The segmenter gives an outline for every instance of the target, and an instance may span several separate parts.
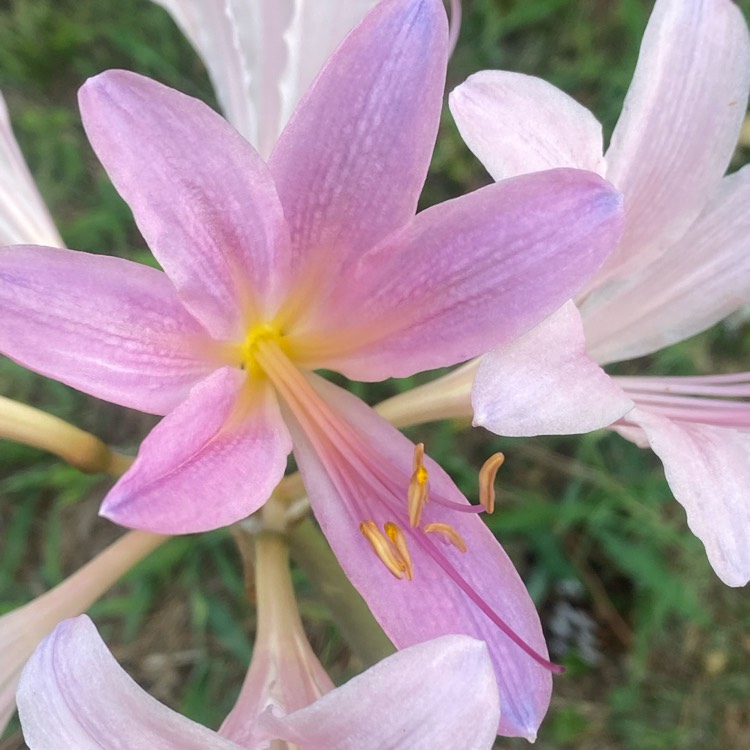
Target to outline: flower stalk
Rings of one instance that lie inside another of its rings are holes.
[[[9,439],[53,453],[84,473],[106,473],[117,478],[126,472],[132,463],[133,459],[112,449],[97,437],[61,419],[34,407],[0,396],[0,438]]]
[[[0,666],[0,734],[15,711],[15,698],[16,686],[24,665],[42,639],[63,620],[83,613],[122,576],[165,541],[169,537],[142,531],[129,531],[75,573],[54,588],[25,605],[0,618],[0,653],[4,654]]]

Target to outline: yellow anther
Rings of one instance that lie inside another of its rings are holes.
[[[494,511],[495,499],[495,493],[494,484],[497,472],[504,462],[505,458],[502,453],[496,453],[489,458],[482,467],[479,473],[479,496],[480,502],[490,514]]]
[[[410,523],[413,528],[419,525],[424,507],[429,502],[429,475],[427,469],[423,466],[424,450],[424,444],[420,443],[415,446],[414,457],[414,470],[410,480],[408,491],[408,511]]]
[[[401,580],[406,572],[405,564],[397,557],[388,541],[379,530],[377,526],[371,519],[360,524],[360,530],[370,544],[375,553],[393,575]]]
[[[465,552],[468,550],[465,542],[457,530],[448,524],[442,523],[431,523],[424,526],[424,531],[428,533],[439,533],[449,542],[461,552]]]
[[[398,525],[392,522],[387,522],[384,526],[385,533],[393,546],[397,558],[402,562],[405,575],[408,580],[413,580],[413,566],[410,554],[407,546],[406,537]]]

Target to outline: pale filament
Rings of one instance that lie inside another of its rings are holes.
[[[428,533],[439,533],[451,544],[464,554],[467,550],[467,545],[457,530],[448,524],[436,522],[424,525],[424,531]]]

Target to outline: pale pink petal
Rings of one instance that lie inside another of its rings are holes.
[[[355,379],[373,380],[410,375],[417,371],[451,365],[512,341],[559,308],[603,261],[619,239],[622,215],[620,198],[605,181],[592,173],[573,170],[553,170],[513,178],[423,211],[409,225],[363,257],[327,302],[327,318],[316,323],[318,365],[338,370]]]
[[[291,446],[289,436],[280,415],[274,394],[269,388],[259,387],[248,394],[245,372],[223,367],[194,387],[188,399],[162,420],[143,442],[133,465],[108,494],[101,508],[101,514],[118,524],[160,533],[178,534],[204,531],[227,525],[248,516],[265,502],[283,475]]]
[[[623,391],[586,353],[581,318],[573,302],[567,304],[524,336],[506,346],[494,350],[482,358],[472,389],[474,423],[501,435],[512,436],[530,436],[542,434],[570,434],[587,432],[607,426],[621,417],[633,407],[633,403]]]
[[[637,68],[607,155],[607,178],[624,193],[628,220],[622,244],[601,270],[601,279],[605,274],[621,276],[654,260],[664,249],[681,236],[699,214],[727,168],[744,118],[750,82],[750,40],[741,11],[730,0],[658,0],[644,36]]]
[[[286,286],[288,271],[288,234],[272,180],[259,155],[230,125],[204,104],[142,76],[124,71],[109,71],[87,81],[78,94],[86,133],[119,192],[130,205],[144,238],[175,285],[184,304],[217,339],[242,335],[249,314],[273,315]]]
[[[750,579],[750,504],[747,497],[750,484],[750,434],[744,430],[675,420],[649,412],[644,408],[636,408],[626,418],[645,432],[652,449],[663,462],[666,477],[674,496],[685,508],[689,528],[703,542],[710,563],[723,582],[731,586],[744,586]]]
[[[450,108],[462,138],[496,181],[531,172],[560,167],[572,167],[604,174],[603,148],[601,126],[591,112],[560,90],[540,78],[504,71],[482,71],[471,76],[451,93],[449,100]]]
[[[466,634],[487,642],[500,688],[502,712],[500,731],[504,734],[533,738],[549,704],[552,683],[550,673],[503,633],[466,590],[466,586],[542,658],[547,652],[537,612],[513,564],[482,520],[476,514],[451,510],[438,503],[438,497],[466,508],[467,502],[448,476],[435,462],[427,460],[433,499],[424,511],[423,521],[451,523],[463,538],[469,550],[465,554],[420,529],[412,531],[406,515],[408,483],[412,472],[414,445],[359,399],[314,375],[309,380],[347,434],[343,446],[332,450],[327,443],[333,439],[322,426],[307,434],[291,411],[284,409],[294,442],[294,451],[316,517],[342,566],[396,647],[402,648],[446,634]],[[385,521],[395,521],[405,532],[414,567],[414,581],[396,579],[376,556],[358,527],[364,520],[373,520],[381,529]],[[463,588],[453,576],[463,579]]]
[[[465,636],[447,635],[406,649],[389,657],[308,707],[282,718],[267,714],[260,719],[259,726],[267,729],[269,737],[277,736],[309,750],[436,750],[441,747],[456,750],[479,750],[492,747],[500,714],[497,690],[492,666],[485,644]]]
[[[151,413],[165,414],[183,400],[196,382],[210,372],[211,366],[206,360],[207,334],[182,306],[165,274],[157,270],[122,259],[40,246],[17,246],[0,251],[0,351],[24,366],[103,399]]]
[[[382,238],[413,218],[428,167],[438,127],[446,66],[448,37],[447,22],[441,0],[383,0],[337,49],[299,106],[273,152],[270,163],[291,230],[295,256],[301,281],[314,296],[339,283],[349,264]]]
[[[724,178],[703,212],[682,238],[673,245],[655,262],[625,280],[606,285],[588,297],[581,306],[589,352],[598,362],[605,363],[629,359],[651,353],[706,329],[746,303],[750,295],[750,166]]]
[[[220,737],[214,732],[178,714],[151,697],[131,679],[117,663],[99,636],[91,620],[86,615],[61,623],[42,643],[28,663],[22,675],[17,695],[19,711],[25,740],[31,750],[120,750],[142,748],[152,750],[238,750],[239,746]]]
[[[58,246],[63,244],[46,206],[40,195],[13,134],[7,108],[4,99],[0,93],[0,246],[15,244],[40,244]]]

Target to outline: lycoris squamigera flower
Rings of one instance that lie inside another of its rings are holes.
[[[116,258],[35,246],[7,248],[0,255],[0,348],[21,364],[115,403],[166,416],[144,441],[133,465],[106,497],[101,512],[117,523],[163,533],[194,532],[229,524],[260,508],[282,476],[292,446],[317,518],[342,565],[399,648],[447,633],[469,633],[489,642],[504,705],[502,731],[533,737],[550,698],[551,683],[538,616],[510,560],[445,472],[425,456],[416,462],[429,479],[429,494],[410,493],[415,446],[362,402],[312,371],[333,369],[353,379],[375,380],[453,364],[517,337],[560,306],[600,264],[620,237],[621,198],[601,177],[574,170],[557,170],[506,181],[414,215],[439,121],[448,45],[447,19],[440,0],[385,0],[346,38],[303,99],[266,164],[239,134],[203,104],[135,74],[112,70],[89,81],[79,94],[84,124],[93,147],[128,205],[164,272]]]
[[[750,223],[747,207],[750,197],[750,167],[725,177],[745,115],[750,83],[750,45],[747,26],[737,6],[728,0],[658,0],[646,29],[635,74],[607,153],[603,157],[601,127],[589,111],[541,79],[491,70],[473,76],[452,94],[451,109],[467,142],[497,180],[552,167],[574,166],[600,172],[624,193],[626,221],[622,243],[576,297],[580,318],[574,309],[534,331],[533,340],[514,342],[483,362],[473,390],[477,421],[497,433],[523,435],[584,431],[613,422],[612,406],[631,403],[627,416],[612,427],[641,447],[650,446],[662,460],[670,487],[685,508],[690,529],[701,539],[714,570],[728,585],[744,585],[750,578],[750,459],[748,373],[688,378],[609,377],[594,363],[607,364],[647,355],[708,328],[747,302],[750,292]],[[544,409],[532,409],[541,392],[546,395]],[[549,354],[542,362],[535,353],[542,348]]]

